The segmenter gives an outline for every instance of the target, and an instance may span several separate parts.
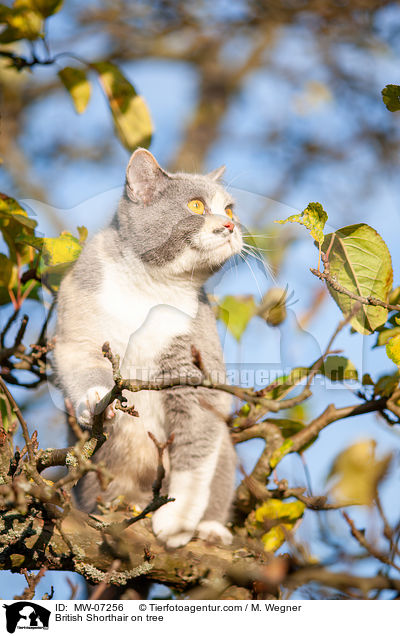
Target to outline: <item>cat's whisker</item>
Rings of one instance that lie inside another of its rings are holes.
[[[261,262],[265,263],[265,261],[262,255],[258,254],[256,250],[250,246],[246,245],[245,247],[245,244],[242,248],[242,251],[250,255],[254,256],[254,258],[255,258]]]
[[[262,234],[248,234],[242,233],[242,236],[246,238],[276,238],[272,235]]]
[[[272,269],[262,256],[256,253],[254,253],[251,249],[247,250],[244,246],[241,251],[243,252],[254,258],[261,263],[262,267],[263,265],[264,272],[267,278],[271,278],[274,284],[276,285],[277,283],[276,279],[273,273]]]
[[[255,282],[261,299],[263,296],[263,295],[260,289],[257,279],[251,266],[245,258],[240,252],[238,255],[243,260],[250,270]]]
[[[243,245],[246,247],[255,249],[258,251],[262,251],[269,252],[274,251],[273,248],[269,249],[264,248],[260,248],[260,247],[248,244],[244,242]]]

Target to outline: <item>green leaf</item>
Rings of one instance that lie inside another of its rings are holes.
[[[400,86],[392,84],[390,84],[384,87],[381,92],[383,101],[389,111],[394,112],[400,110]]]
[[[377,459],[375,454],[376,442],[373,440],[362,440],[352,445],[339,454],[336,458],[329,474],[328,479],[335,478],[336,480],[331,489],[336,502],[342,505],[371,505],[374,500],[378,484],[383,478],[386,473],[391,459],[391,455],[387,455],[382,459]]]
[[[306,209],[300,214],[293,215],[284,220],[276,220],[275,223],[284,224],[288,222],[295,222],[303,225],[310,230],[310,233],[313,238],[321,244],[324,239],[323,229],[328,218],[327,214],[320,203],[316,202],[314,203],[309,203]]]
[[[16,418],[15,414],[12,410],[8,402],[7,398],[5,394],[0,392],[0,411],[2,422],[3,427],[6,433],[9,431],[11,426]]]
[[[27,39],[31,41],[35,40],[43,33],[43,18],[36,9],[34,0],[15,0],[13,6],[7,10],[2,11],[2,22],[8,26],[0,33],[0,43],[5,44],[23,39]]]
[[[293,387],[300,383],[303,379],[307,377],[310,369],[307,367],[296,367],[290,371],[290,373],[283,376],[278,377],[270,386],[270,391],[266,392],[264,396],[271,399],[277,399],[289,391]]]
[[[145,102],[122,73],[119,68],[108,62],[99,62],[91,65],[92,68],[97,71],[104,92],[108,99],[109,104],[113,117],[116,130],[119,137],[122,143],[128,150],[132,151],[138,147],[147,147],[150,145],[153,128],[149,111]]]
[[[286,455],[290,453],[293,445],[293,441],[291,439],[287,439],[282,445],[281,447],[275,450],[270,459],[270,466],[273,470],[278,464]]]
[[[305,428],[306,426],[303,422],[292,418],[300,416],[306,418],[305,409],[303,405],[298,405],[288,410],[289,418],[268,418],[264,421],[269,422],[279,427],[284,438],[289,441],[291,437]],[[285,448],[281,447],[276,455],[273,459],[273,464],[276,460],[280,461],[287,453],[288,449],[290,453],[291,445],[286,444]],[[299,449],[299,452],[303,452],[309,448],[317,439],[319,435],[315,435],[312,439]],[[304,413],[299,413],[300,409]]]
[[[284,438],[290,437],[298,432],[306,426],[302,422],[286,418],[274,418],[267,420],[280,428],[281,431]]]
[[[12,9],[2,3],[0,5],[0,23],[2,23],[6,22],[7,18],[12,11]]]
[[[14,297],[16,298],[18,291],[18,276],[17,274],[18,270],[16,265],[4,255],[0,253],[0,305],[6,305],[11,302],[10,289],[14,292]]]
[[[377,341],[375,346],[381,346],[386,345],[391,338],[399,334],[400,334],[400,327],[393,327],[395,328],[384,329],[379,332],[378,335]]]
[[[256,305],[253,296],[229,296],[224,297],[218,308],[218,318],[224,322],[229,330],[238,342],[239,342],[251,318],[255,315],[256,309]]]
[[[374,386],[374,384],[375,384],[370,375],[371,374],[365,373],[367,374],[363,374],[362,379],[362,385],[365,386]]]
[[[42,283],[43,284],[52,290],[53,294],[58,291],[62,280],[69,270],[73,263],[73,261],[69,261],[71,262],[61,263],[57,265],[47,267],[43,267],[40,271]]]
[[[63,0],[32,0],[32,4],[36,9],[39,14],[44,18],[50,17],[59,11],[63,3]]]
[[[59,71],[58,74],[62,82],[72,98],[76,112],[79,114],[83,113],[87,106],[90,99],[91,91],[91,85],[87,78],[86,72],[84,70],[73,67],[66,67]]]
[[[36,225],[36,221],[28,217],[27,213],[19,204],[16,200],[4,194],[0,193],[0,231],[9,248],[9,257],[13,262],[17,263],[17,255],[20,264],[24,264],[30,261],[33,257],[33,253],[32,249],[28,248],[24,245],[18,245],[16,240],[18,235],[22,233],[28,236],[33,236]]]
[[[4,254],[0,254],[0,284],[5,287],[9,287],[14,265],[11,260],[7,258]]]
[[[348,359],[342,356],[336,356],[332,355],[327,357],[324,363],[318,371],[318,375],[323,375],[333,382],[354,379],[358,377],[357,371],[353,363]],[[306,378],[313,367],[295,367],[286,375],[278,377],[271,386],[271,390],[266,393],[264,397],[273,399],[277,399],[287,392]]]
[[[346,289],[353,293],[363,297],[372,296],[386,302],[392,285],[393,276],[390,253],[384,241],[374,229],[365,224],[355,224],[341,229],[332,234],[326,235],[321,249],[326,252],[331,245],[329,256],[330,274],[335,280]],[[355,330],[364,335],[371,333],[387,321],[388,311],[383,307],[362,304],[359,310],[350,320],[351,324]],[[328,284],[330,293],[344,315],[348,315],[356,302],[344,293],[335,290]]]
[[[396,365],[400,367],[400,334],[397,334],[388,341],[386,345],[386,351],[387,355]],[[400,326],[399,329],[400,332]]]
[[[398,286],[394,288],[393,289],[389,295],[388,302],[390,304],[395,305],[399,303],[400,299],[400,286]]]
[[[88,235],[88,231],[86,227],[84,226],[78,226],[77,229],[78,231],[79,241],[81,244],[85,243],[86,240]]]
[[[8,220],[13,220],[17,222],[25,228],[35,229],[37,224],[35,220],[28,217],[27,213],[19,204],[16,200],[0,192],[0,224],[5,225],[7,221],[1,221],[1,218]]]
[[[347,358],[343,356],[334,355],[326,357],[321,372],[332,381],[354,380],[358,380],[358,373],[353,363]]]
[[[11,303],[10,288],[14,294],[14,298],[17,298],[18,291],[17,270],[16,266],[14,266],[9,286],[3,286],[0,281],[0,305],[6,305]],[[43,302],[40,294],[41,284],[37,281],[30,280],[20,286],[19,290],[21,296],[25,296],[25,299],[33,300]]]
[[[380,377],[378,381],[376,382],[374,390],[374,396],[378,395],[382,397],[390,397],[399,384],[400,378],[400,372],[396,371],[395,373],[391,374],[386,374]]]

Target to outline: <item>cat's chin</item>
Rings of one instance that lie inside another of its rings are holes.
[[[200,252],[197,252],[195,260],[192,267],[192,271],[197,272],[202,272],[207,279],[210,276],[223,266],[229,259],[241,251],[241,245],[236,245],[226,241],[224,244],[214,246],[212,249],[204,249]]]
[[[211,260],[215,259],[217,263],[220,262],[221,266],[230,258],[235,255],[240,253],[243,246],[243,242],[240,235],[234,235],[226,241],[220,245],[216,245],[209,250]]]
[[[163,268],[163,273],[175,277],[189,278],[191,282],[196,282],[202,284],[214,273],[220,269],[231,257],[239,253],[242,248],[242,237],[240,235],[231,237],[229,240],[219,241],[212,241],[201,244],[189,246],[177,257]]]
[[[214,250],[210,251],[209,257],[211,264],[223,266],[229,258],[240,252],[240,248],[236,249],[231,243],[227,243],[227,244],[216,247]]]
[[[240,252],[243,246],[243,241],[241,235],[235,231],[231,236],[222,238],[215,238],[212,236],[199,241],[199,245],[197,246],[204,256],[208,261],[222,264],[231,257]]]

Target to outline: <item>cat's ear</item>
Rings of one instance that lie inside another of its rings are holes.
[[[209,178],[215,181],[218,181],[223,175],[225,173],[226,167],[227,166],[223,165],[222,166],[214,170],[206,175]]]
[[[128,196],[135,201],[141,200],[144,204],[150,204],[155,195],[162,191],[165,185],[165,180],[169,178],[167,173],[161,168],[152,154],[147,150],[139,147],[132,155],[128,164],[126,172],[126,185]]]

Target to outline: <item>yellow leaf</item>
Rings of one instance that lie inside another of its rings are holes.
[[[293,529],[297,521],[303,516],[306,505],[299,501],[289,502],[284,502],[278,499],[270,499],[257,508],[254,514],[254,519],[256,526],[260,526],[265,529],[267,527],[267,532],[262,535],[262,540],[266,551],[275,551],[283,544],[286,539],[287,532]]]
[[[267,499],[267,501],[255,510],[255,520],[258,522],[263,522],[267,519],[281,519],[287,522],[294,522],[303,515],[305,509],[305,505],[302,501],[288,502],[284,502],[278,499],[272,499]]]
[[[290,452],[294,442],[290,439],[286,439],[282,446],[275,450],[271,457],[270,462],[270,467],[274,469],[283,458],[285,456]]]
[[[58,238],[43,238],[43,249],[42,256],[45,264],[50,266],[73,262],[77,258],[80,253],[82,248],[78,240],[72,235],[68,233],[62,233]]]
[[[396,365],[400,367],[400,334],[393,336],[387,343],[386,346],[386,352],[388,356]]]
[[[218,307],[218,318],[226,324],[228,329],[238,342],[239,342],[250,320],[256,313],[256,305],[253,296],[233,296],[229,295],[224,297]]]
[[[20,568],[24,562],[26,557],[20,554],[11,554],[10,556],[11,566],[14,568]]]
[[[263,541],[265,551],[270,552],[276,551],[285,541],[286,537],[283,527],[290,531],[290,527],[286,524],[281,525],[275,526],[262,536],[262,543]]]
[[[339,454],[335,460],[329,475],[330,478],[336,478],[336,483],[332,486],[331,490],[336,502],[342,505],[371,505],[375,497],[377,486],[385,474],[392,456],[387,454],[383,459],[377,459],[375,453],[376,442],[373,440],[362,440],[349,447]]]
[[[149,111],[145,102],[130,83],[116,66],[108,62],[99,62],[91,65],[92,68],[97,71],[103,89],[108,99],[109,104],[113,117],[116,130],[121,141],[128,150],[132,151],[138,147],[148,147],[150,144],[153,128]]]
[[[327,214],[320,203],[317,202],[313,203],[309,203],[306,209],[300,214],[292,215],[285,220],[276,220],[275,223],[284,224],[288,222],[295,222],[303,225],[310,230],[311,236],[321,245],[324,239],[323,229],[328,218]]]
[[[90,99],[91,91],[91,85],[87,79],[85,70],[71,67],[66,67],[59,71],[58,74],[62,82],[72,98],[76,112],[79,114],[83,113],[87,106]]]
[[[8,31],[10,31],[10,38],[4,30],[0,37],[0,41],[5,43],[14,37],[15,40],[21,39],[36,40],[43,31],[43,19],[40,13],[36,9],[32,0],[15,0],[14,4],[7,13],[5,17],[5,21],[8,26]],[[2,37],[5,33],[5,38]]]

